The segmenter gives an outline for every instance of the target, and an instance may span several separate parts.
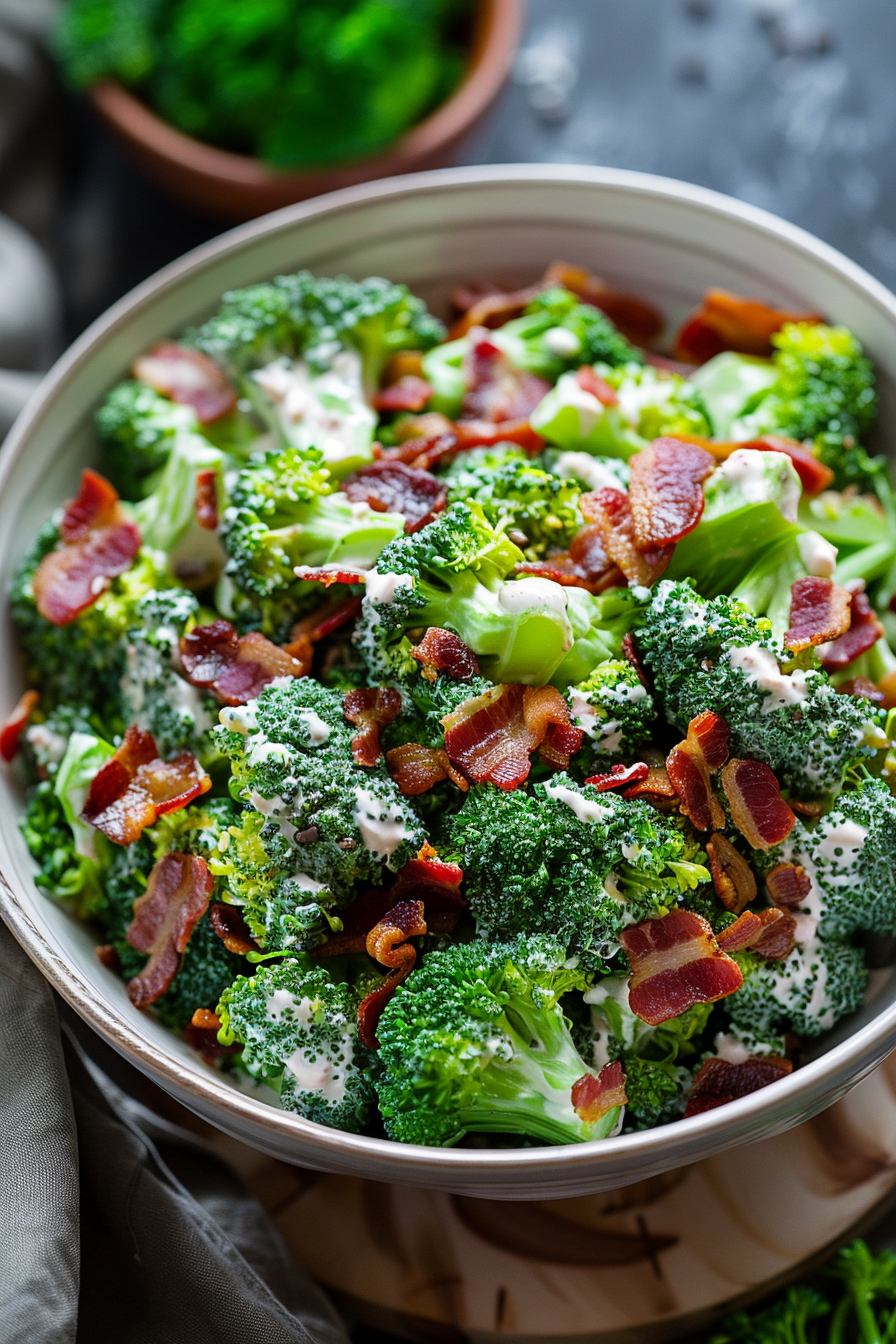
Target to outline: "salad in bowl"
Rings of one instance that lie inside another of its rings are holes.
[[[153,1013],[235,1081],[322,1125],[411,1144],[493,1146],[584,1143],[702,1113],[785,1078],[813,1041],[862,1004],[870,963],[896,931],[895,617],[896,509],[883,462],[866,448],[876,409],[874,372],[854,335],[824,319],[713,290],[678,332],[673,359],[650,351],[662,324],[649,302],[612,291],[584,270],[559,262],[524,291],[477,284],[458,292],[449,332],[404,285],[297,274],[226,294],[215,317],[143,354],[95,415],[103,460],[37,535],[9,596],[31,684],[0,733],[0,754],[30,781],[22,828],[42,890],[97,928],[100,960],[124,978],[134,1011]]]

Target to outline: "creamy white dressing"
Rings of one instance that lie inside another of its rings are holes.
[[[363,392],[361,358],[355,351],[338,350],[331,359],[329,368],[320,373],[311,371],[304,360],[282,357],[253,372],[252,378],[275,408],[280,423],[288,438],[302,448],[314,445],[322,451],[325,462],[335,464],[366,452],[376,423],[375,413],[366,405]]]
[[[720,1031],[716,1036],[714,1042],[716,1057],[735,1065],[744,1063],[751,1058],[751,1052],[743,1043],[734,1036]]]
[[[570,807],[580,821],[597,822],[604,821],[614,814],[611,808],[596,801],[584,797],[576,791],[564,785],[549,783],[544,784],[545,792],[549,797]]]
[[[808,531],[797,536],[797,546],[801,560],[809,575],[820,577],[831,577],[835,571],[838,553],[837,548],[815,531]]]
[[[304,873],[298,873],[288,879],[284,885],[290,887],[294,886],[310,894],[317,894],[327,889],[327,884],[316,880]]]
[[[780,489],[780,496],[774,501],[785,520],[795,523],[801,491],[800,481],[787,455],[747,449],[737,449],[716,470],[707,482],[707,487],[725,483],[735,485],[746,502],[754,504],[769,502],[771,477]]]
[[[272,759],[278,759],[284,763],[288,763],[291,757],[290,749],[284,744],[269,741],[262,733],[253,734],[253,740],[247,742],[248,749],[246,761],[247,766],[251,769]]]
[[[311,747],[320,746],[329,739],[331,732],[330,728],[313,709],[305,708],[298,712],[307,727]]]
[[[768,714],[774,710],[799,703],[810,694],[806,671],[799,670],[787,675],[781,669],[773,652],[755,643],[730,649],[727,655],[730,665],[743,673],[746,681],[757,686],[766,693],[761,709],[761,714]]]
[[[414,581],[412,575],[397,573],[385,573],[381,574],[374,568],[367,573],[365,577],[367,599],[374,605],[384,605],[393,603],[396,594],[399,589],[412,587]]]
[[[571,358],[581,351],[581,342],[575,333],[564,327],[555,327],[547,330],[542,337],[543,345],[550,353],[562,358]]]
[[[282,797],[276,794],[270,798],[266,798],[253,788],[248,795],[248,800],[253,808],[263,815],[269,817],[275,814],[284,812],[288,809],[288,805]]]
[[[335,1105],[341,1102],[345,1095],[345,1063],[337,1066],[329,1059],[320,1053],[313,1055],[300,1046],[284,1062],[284,1070],[293,1076],[298,1091],[319,1093],[328,1101]]]
[[[223,707],[219,712],[219,721],[226,729],[246,735],[257,730],[258,726],[257,713],[257,701],[253,700],[244,705]]]
[[[397,803],[386,803],[369,790],[359,786],[354,786],[355,804],[353,815],[367,850],[385,858],[391,857],[402,842],[409,838],[401,808]]]
[[[567,451],[559,454],[555,461],[553,470],[558,476],[580,480],[591,490],[610,488],[619,490],[623,488],[618,477],[604,466],[600,460],[585,452]]]
[[[45,764],[58,764],[64,756],[67,748],[68,740],[61,734],[54,731],[44,724],[37,724],[26,729],[25,735],[40,763]]]
[[[530,610],[545,609],[556,611],[565,615],[568,607],[568,599],[566,591],[563,586],[547,579],[533,576],[518,579],[502,584],[498,592],[498,604],[509,612],[515,614]]]
[[[817,855],[840,868],[849,869],[854,865],[862,851],[868,835],[868,829],[851,819],[846,819],[829,827],[817,847]]]

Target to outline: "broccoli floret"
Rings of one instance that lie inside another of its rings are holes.
[[[441,951],[432,951],[390,999],[377,1027],[383,1074],[376,1080],[380,1106],[389,1136],[398,1141],[431,1145],[453,1144],[469,1131],[523,1135],[549,1143],[581,1142],[607,1136],[619,1121],[618,1107],[592,1125],[580,1118],[572,1104],[572,1087],[591,1071],[577,1051],[560,1002],[566,992],[584,989],[586,978],[568,964],[562,944],[547,937],[522,936],[507,942],[456,944]]]
[[[800,1285],[789,1288],[783,1298],[769,1306],[756,1311],[742,1311],[727,1317],[719,1330],[710,1337],[709,1344],[814,1344],[816,1337],[811,1324],[830,1313],[830,1305],[820,1294],[812,1289]]]
[[[598,967],[618,951],[618,934],[626,925],[667,912],[678,904],[680,893],[709,879],[698,848],[677,827],[644,802],[598,791],[561,773],[528,791],[504,792],[490,785],[472,787],[460,811],[444,823],[447,847],[458,852],[465,875],[465,893],[481,934],[514,934],[529,931],[552,933],[589,965]]]
[[[306,959],[290,958],[275,966],[261,966],[252,978],[239,977],[222,995],[217,1009],[222,1023],[220,1038],[228,1043],[236,1039],[244,1044],[242,1062],[250,1073],[278,1089],[282,1107],[329,1127],[356,1132],[364,1126],[373,1108],[374,1094],[369,1072],[370,1056],[358,1037],[357,1020],[358,997],[348,984],[334,982],[323,968],[311,968]]]
[[[724,1001],[724,1008],[735,1027],[764,1036],[789,1031],[810,1038],[829,1030],[838,1020],[861,1006],[867,979],[863,950],[837,942],[818,940],[811,943],[799,943],[784,961],[767,961],[750,952],[734,954],[744,975],[742,986]]]
[[[19,823],[26,844],[39,869],[33,879],[41,891],[71,907],[80,918],[87,918],[101,900],[101,865],[94,859],[77,852],[72,831],[51,780],[42,780],[29,793],[25,811]]]
[[[198,421],[192,407],[175,403],[144,384],[131,380],[114,387],[96,414],[96,425],[105,450],[105,458],[109,476],[124,498],[135,500],[144,496],[146,479],[165,465],[177,435],[199,433]]]
[[[882,713],[867,701],[838,694],[823,671],[794,666],[793,659],[774,639],[769,620],[756,618],[745,606],[724,596],[703,602],[688,585],[662,580],[654,590],[643,627],[638,634],[638,646],[654,680],[656,698],[671,722],[684,731],[691,719],[707,709],[719,713],[730,725],[732,754],[763,759],[798,797],[838,789],[847,766],[872,756],[885,744]]]
[[[589,769],[604,763],[630,757],[650,736],[655,716],[652,697],[641,681],[634,666],[625,659],[613,659],[599,665],[585,681],[567,691],[572,722],[585,733]]]
[[[896,1254],[887,1247],[874,1255],[865,1242],[857,1240],[841,1250],[826,1270],[827,1275],[842,1282],[844,1296],[835,1309],[834,1326],[842,1340],[851,1326],[860,1344],[873,1344],[893,1338],[896,1331]]]
[[[521,449],[508,445],[495,449],[474,449],[457,457],[444,476],[448,489],[448,504],[465,501],[478,503],[492,525],[500,529],[514,529],[526,538],[515,538],[528,559],[542,558],[550,549],[566,549],[582,524],[576,505],[581,491],[575,482],[561,479],[532,463]]]
[[[21,744],[28,774],[42,780],[53,780],[64,757],[71,735],[76,732],[101,736],[106,731],[99,715],[89,709],[72,704],[59,705],[45,714],[39,703],[22,736]]]

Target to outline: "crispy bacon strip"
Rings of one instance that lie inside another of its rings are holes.
[[[679,908],[660,918],[650,919],[621,931],[620,939],[633,971],[629,983],[629,1006],[636,1015],[651,1025],[657,1025],[679,1015],[698,1002],[714,1002],[735,992],[742,983],[742,974],[736,963],[719,949],[709,923],[699,915]]]
[[[337,567],[331,568],[324,566],[317,567],[307,566],[295,566],[294,571],[296,577],[308,582],[321,582],[326,589],[335,584],[340,585],[348,585],[355,584],[364,585],[367,577],[365,571],[344,569]]]
[[[753,1058],[737,1065],[718,1058],[710,1059],[703,1064],[694,1078],[684,1118],[695,1116],[745,1096],[787,1076],[792,1070],[791,1062],[783,1058],[770,1056],[766,1058]]]
[[[256,631],[239,637],[230,622],[220,619],[208,625],[196,627],[180,639],[180,654],[186,677],[192,685],[211,692],[221,704],[233,706],[243,704],[256,697],[264,687],[277,677],[298,677],[306,674],[303,665],[287,651],[278,647]]]
[[[448,779],[465,793],[469,787],[468,781],[452,764],[445,750],[423,746],[417,743],[405,743],[386,752],[387,769],[402,793],[407,796],[416,796],[427,791],[439,782]]]
[[[716,935],[718,946],[725,952],[732,953],[749,947],[768,960],[782,960],[789,956],[795,944],[796,919],[790,913],[773,907],[758,911],[746,910],[730,925]]]
[[[138,838],[146,827],[154,824],[160,816],[183,807],[211,788],[211,781],[194,757],[186,751],[169,762],[160,761],[153,736],[131,724],[120,747],[99,771],[91,783],[81,817],[118,845],[128,845]]]
[[[492,340],[487,329],[471,327],[469,331],[469,345],[463,360],[467,389],[462,404],[462,419],[483,420],[494,424],[527,418],[551,388],[551,384],[536,375],[516,369],[503,352]]]
[[[632,632],[627,632],[622,638],[622,650],[623,656],[634,668],[642,685],[650,692],[652,687],[638,653]]]
[[[706,847],[714,888],[719,899],[726,909],[737,915],[757,896],[757,885],[754,873],[748,862],[721,832],[716,832],[707,843]]]
[[[11,763],[19,750],[21,735],[39,701],[39,693],[32,689],[23,693],[12,712],[7,718],[0,729],[0,758],[7,763]]]
[[[178,403],[192,406],[200,423],[210,423],[221,418],[235,409],[238,400],[236,391],[222,371],[207,355],[172,341],[164,341],[135,361],[132,367],[134,378]]]
[[[608,557],[603,540],[604,533],[600,525],[592,523],[581,528],[572,540],[568,550],[553,553],[546,560],[520,562],[515,567],[515,573],[537,575],[566,586],[577,586],[596,594],[612,586],[622,586],[626,582],[622,572]]]
[[[784,635],[784,644],[793,652],[799,652],[809,647],[826,643],[846,634],[850,627],[851,594],[828,578],[809,576],[796,580],[791,586],[790,627]]]
[[[529,776],[531,754],[546,743],[552,724],[565,731],[561,736],[552,735],[547,745],[555,761],[564,758],[567,765],[570,755],[581,746],[582,731],[571,726],[568,706],[559,691],[551,687],[525,687],[518,685],[500,685],[479,696],[466,701],[442,720],[445,730],[445,747],[449,757],[474,783],[489,782],[506,791],[514,789]]]
[[[724,812],[711,784],[709,773],[702,758],[691,750],[687,740],[675,746],[666,759],[666,768],[669,779],[678,796],[680,809],[698,831],[720,830],[725,824]]]
[[[576,372],[576,381],[583,390],[596,398],[603,405],[609,407],[617,406],[620,402],[616,392],[590,365],[583,365]]]
[[[594,775],[586,779],[585,783],[594,786],[598,792],[603,792],[618,789],[627,789],[628,786],[642,783],[649,778],[649,768],[645,762],[636,762],[629,766],[619,764],[612,766],[610,772]]]
[[[218,526],[218,501],[217,474],[213,469],[197,471],[196,482],[195,509],[199,525],[206,530],[215,531]]]
[[[690,751],[701,759],[708,770],[713,771],[720,769],[728,759],[730,731],[728,724],[721,716],[711,711],[704,711],[689,722],[687,733],[687,742]]]
[[[701,364],[725,350],[768,357],[772,352],[771,337],[788,322],[818,322],[823,319],[816,313],[795,313],[777,309],[757,299],[735,295],[722,289],[712,288],[706,291],[702,304],[686,320],[677,334],[675,345],[675,358],[693,364]]]
[[[94,603],[110,585],[112,579],[129,569],[141,544],[140,533],[121,508],[118,495],[110,483],[96,472],[84,470],[78,496],[68,504],[62,520],[60,545],[41,560],[33,579],[33,589],[38,611],[46,619],[56,625],[68,624]]]
[[[372,401],[373,409],[379,412],[420,412],[433,395],[433,388],[424,378],[416,374],[405,374],[376,394]]]
[[[851,678],[835,687],[838,693],[866,699],[876,704],[883,704],[886,698],[885,693],[878,688],[871,680],[865,677],[860,676]]]
[[[137,950],[149,954],[149,960],[141,971],[127,985],[128,997],[137,1008],[144,1008],[155,1002],[171,985],[193,930],[207,908],[213,889],[214,881],[205,860],[197,856],[173,852],[165,855],[156,863],[150,874],[145,892],[134,901],[133,918],[126,935],[128,943]]]
[[[669,564],[674,548],[672,544],[642,550],[636,544],[633,517],[628,497],[622,491],[607,487],[583,494],[578,504],[585,519],[600,528],[603,545],[609,560],[615,563],[629,581],[649,587],[663,572]]]
[[[628,1100],[626,1092],[626,1081],[621,1062],[617,1060],[606,1064],[597,1075],[588,1072],[573,1085],[571,1097],[574,1110],[582,1121],[588,1124],[594,1124],[615,1108],[625,1106]]]
[[[468,680],[480,673],[479,665],[475,654],[455,633],[438,627],[429,627],[419,644],[410,648],[411,657],[421,663],[423,676],[433,682],[439,672],[444,673],[456,680]]]
[[[362,598],[337,599],[327,602],[315,612],[303,618],[292,627],[289,641],[282,650],[297,660],[302,669],[301,675],[309,675],[311,671],[315,645],[360,613]]]
[[[436,514],[444,510],[447,496],[447,487],[428,471],[408,465],[401,461],[381,458],[347,477],[342,484],[343,491],[352,502],[366,502],[374,511],[402,513],[405,518],[405,533],[413,533],[432,521]]]
[[[357,764],[372,767],[379,761],[382,751],[380,739],[380,730],[395,721],[401,711],[402,703],[400,694],[394,687],[382,686],[377,688],[354,688],[345,694],[343,702],[345,718],[359,729],[352,739],[352,755]]]
[[[803,867],[792,862],[783,862],[773,867],[766,875],[765,882],[772,900],[777,907],[790,910],[800,907],[807,899],[811,891],[811,880]]]
[[[521,314],[525,307],[547,286],[543,282],[514,291],[506,292],[499,287],[489,285],[480,293],[472,288],[456,291],[452,298],[455,307],[459,308],[463,315],[450,327],[449,340],[459,339],[476,327],[492,329]]]
[[[238,906],[218,902],[211,906],[210,922],[214,931],[231,953],[245,955],[251,951],[259,951],[258,946]]]
[[[410,973],[416,961],[416,950],[406,939],[426,934],[427,930],[423,901],[409,900],[395,905],[367,935],[366,948],[369,955],[392,971],[384,983],[365,997],[358,1006],[358,1024],[360,1036],[364,1044],[374,1051],[378,1048],[376,1031],[382,1012],[397,987]]]
[[[646,778],[642,781],[636,782],[625,789],[623,796],[627,798],[640,798],[662,811],[672,811],[678,806],[678,796],[670,780],[665,766],[649,765]]]
[[[216,1037],[221,1024],[216,1014],[204,1009],[197,1009],[184,1031],[184,1039],[208,1064],[213,1065],[223,1057],[241,1053],[244,1047],[241,1043],[235,1041],[228,1045],[222,1045]]]
[[[584,302],[601,310],[628,339],[638,345],[648,345],[660,335],[664,324],[662,316],[655,307],[637,296],[612,289],[603,280],[586,269],[563,261],[557,261],[548,266],[542,284],[563,286],[573,292]]]
[[[767,851],[784,840],[792,829],[796,819],[794,813],[781,796],[777,779],[767,764],[750,759],[742,760],[733,758],[722,769],[722,784],[731,812],[732,820],[753,848]]]
[[[696,527],[704,509],[703,482],[715,468],[714,457],[702,447],[671,437],[657,439],[630,459],[631,474],[628,496],[633,520],[635,545],[642,551],[664,547],[681,539]]]
[[[405,864],[398,874],[390,892],[396,901],[412,899],[424,901],[428,913],[458,912],[466,907],[466,903],[459,893],[464,871],[459,865],[440,860],[435,849],[428,844],[423,846],[416,857]]]
[[[865,592],[858,592],[849,595],[848,627],[826,647],[819,651],[823,668],[829,672],[838,671],[869,650],[884,634],[884,627],[873,610]],[[883,694],[874,688],[875,694]]]

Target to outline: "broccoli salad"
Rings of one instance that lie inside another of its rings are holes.
[[[862,1005],[874,943],[896,934],[896,656],[896,508],[883,461],[866,447],[876,408],[874,373],[854,334],[812,315],[713,290],[659,355],[660,314],[579,268],[560,263],[522,291],[478,283],[457,292],[450,331],[402,284],[295,274],[225,295],[217,315],[141,356],[97,411],[98,464],[37,534],[9,594],[30,685],[0,731],[0,753],[28,789],[21,825],[41,890],[96,930],[100,962],[124,980],[134,1011],[154,1013],[214,1067],[309,1121],[406,1143],[500,1147],[588,1142],[697,1115],[785,1078],[809,1043]]]

